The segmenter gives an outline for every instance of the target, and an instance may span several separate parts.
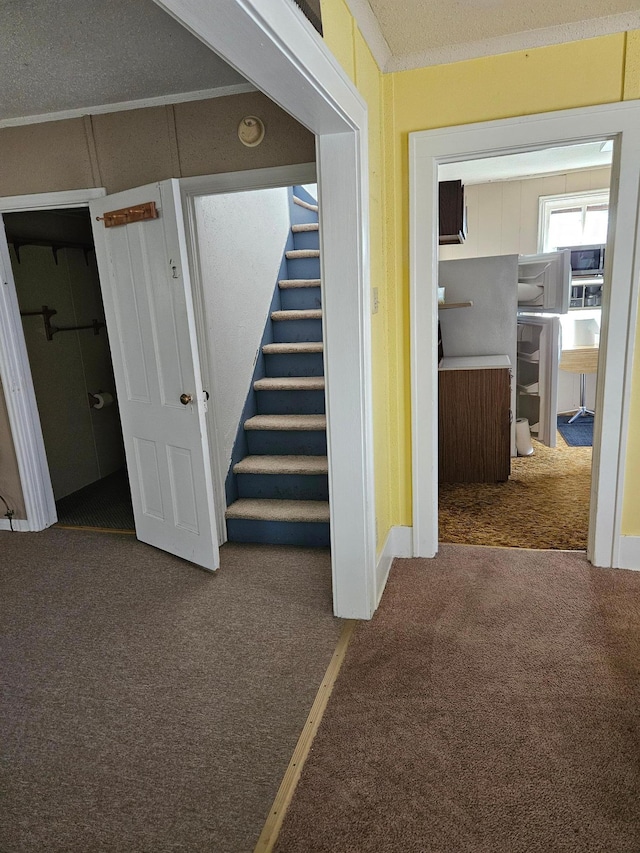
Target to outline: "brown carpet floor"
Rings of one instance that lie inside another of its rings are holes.
[[[379,853],[637,853],[640,849],[640,572],[593,569],[582,555],[445,545],[435,559],[396,560],[380,609],[370,623],[359,623],[278,841],[277,853]]]
[[[249,853],[255,845],[340,634],[341,622],[331,616],[331,571],[327,550],[224,545],[220,572],[213,576],[126,536],[52,529],[39,534],[0,533],[0,850],[4,853],[64,853],[190,851]]]
[[[441,484],[439,488],[439,538],[441,542],[464,544],[546,549],[586,550],[590,499],[592,447],[569,447],[558,433],[557,447],[551,449],[533,439],[534,455],[513,459],[511,478],[505,483]]]

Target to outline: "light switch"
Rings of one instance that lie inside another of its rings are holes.
[[[378,287],[373,287],[372,290],[372,314],[376,314],[379,308]]]

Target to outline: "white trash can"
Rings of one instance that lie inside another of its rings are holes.
[[[530,428],[528,420],[524,418],[516,418],[516,447],[518,456],[528,456],[534,454],[534,449],[531,442]]]

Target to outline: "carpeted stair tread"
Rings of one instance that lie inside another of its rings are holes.
[[[278,284],[281,289],[299,288],[320,287],[321,283],[321,279],[285,279],[279,280]]]
[[[329,503],[325,501],[308,501],[244,498],[236,501],[228,507],[225,514],[227,519],[252,519],[269,521],[292,522],[311,522],[328,523],[330,519],[329,508]]]
[[[309,377],[305,376],[297,377],[264,377],[254,382],[254,389],[257,391],[323,391],[325,386],[324,381],[324,377]]]
[[[318,212],[318,205],[309,203],[301,199],[294,195],[293,198],[294,203],[306,209],[314,212]]]
[[[290,415],[281,414],[279,415],[257,415],[246,420],[244,426],[245,430],[295,431],[322,431],[326,430],[326,416],[321,414],[302,414]]]
[[[282,354],[298,354],[319,353],[323,353],[323,342],[289,342],[285,343],[274,343],[263,345],[262,350],[265,355]]]
[[[315,232],[319,230],[319,223],[304,223],[302,224],[294,224],[291,229],[293,233]]]
[[[289,310],[277,310],[271,313],[271,319],[275,321],[304,320],[308,319],[313,320],[322,319],[322,309],[291,309]]]
[[[263,474],[314,475],[328,474],[328,463],[327,456],[285,455],[262,455],[258,456],[248,456],[234,465],[234,474]]]
[[[286,251],[286,258],[290,260],[295,259],[320,258],[320,251],[316,249],[295,249],[293,250]]]

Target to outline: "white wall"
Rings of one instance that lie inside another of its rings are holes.
[[[507,254],[532,254],[538,252],[538,217],[540,196],[577,192],[608,187],[610,182],[609,167],[565,173],[544,177],[465,186],[465,203],[467,207],[468,235],[463,244],[440,247],[439,260]]]
[[[195,198],[196,216],[210,375],[212,379],[210,406],[215,413],[218,445],[221,458],[228,467],[239,421],[249,388],[255,362],[273,294],[290,226],[287,188],[273,189],[206,196]]]
[[[542,196],[606,188],[610,183],[610,167],[570,172],[543,177],[465,186],[465,203],[467,207],[468,235],[463,244],[439,247],[439,259],[443,260],[511,254],[533,254],[538,252],[538,230],[539,198]],[[558,371],[558,409],[560,413],[576,410],[579,404],[579,375]],[[587,376],[587,405],[592,409],[595,403],[596,374]]]

